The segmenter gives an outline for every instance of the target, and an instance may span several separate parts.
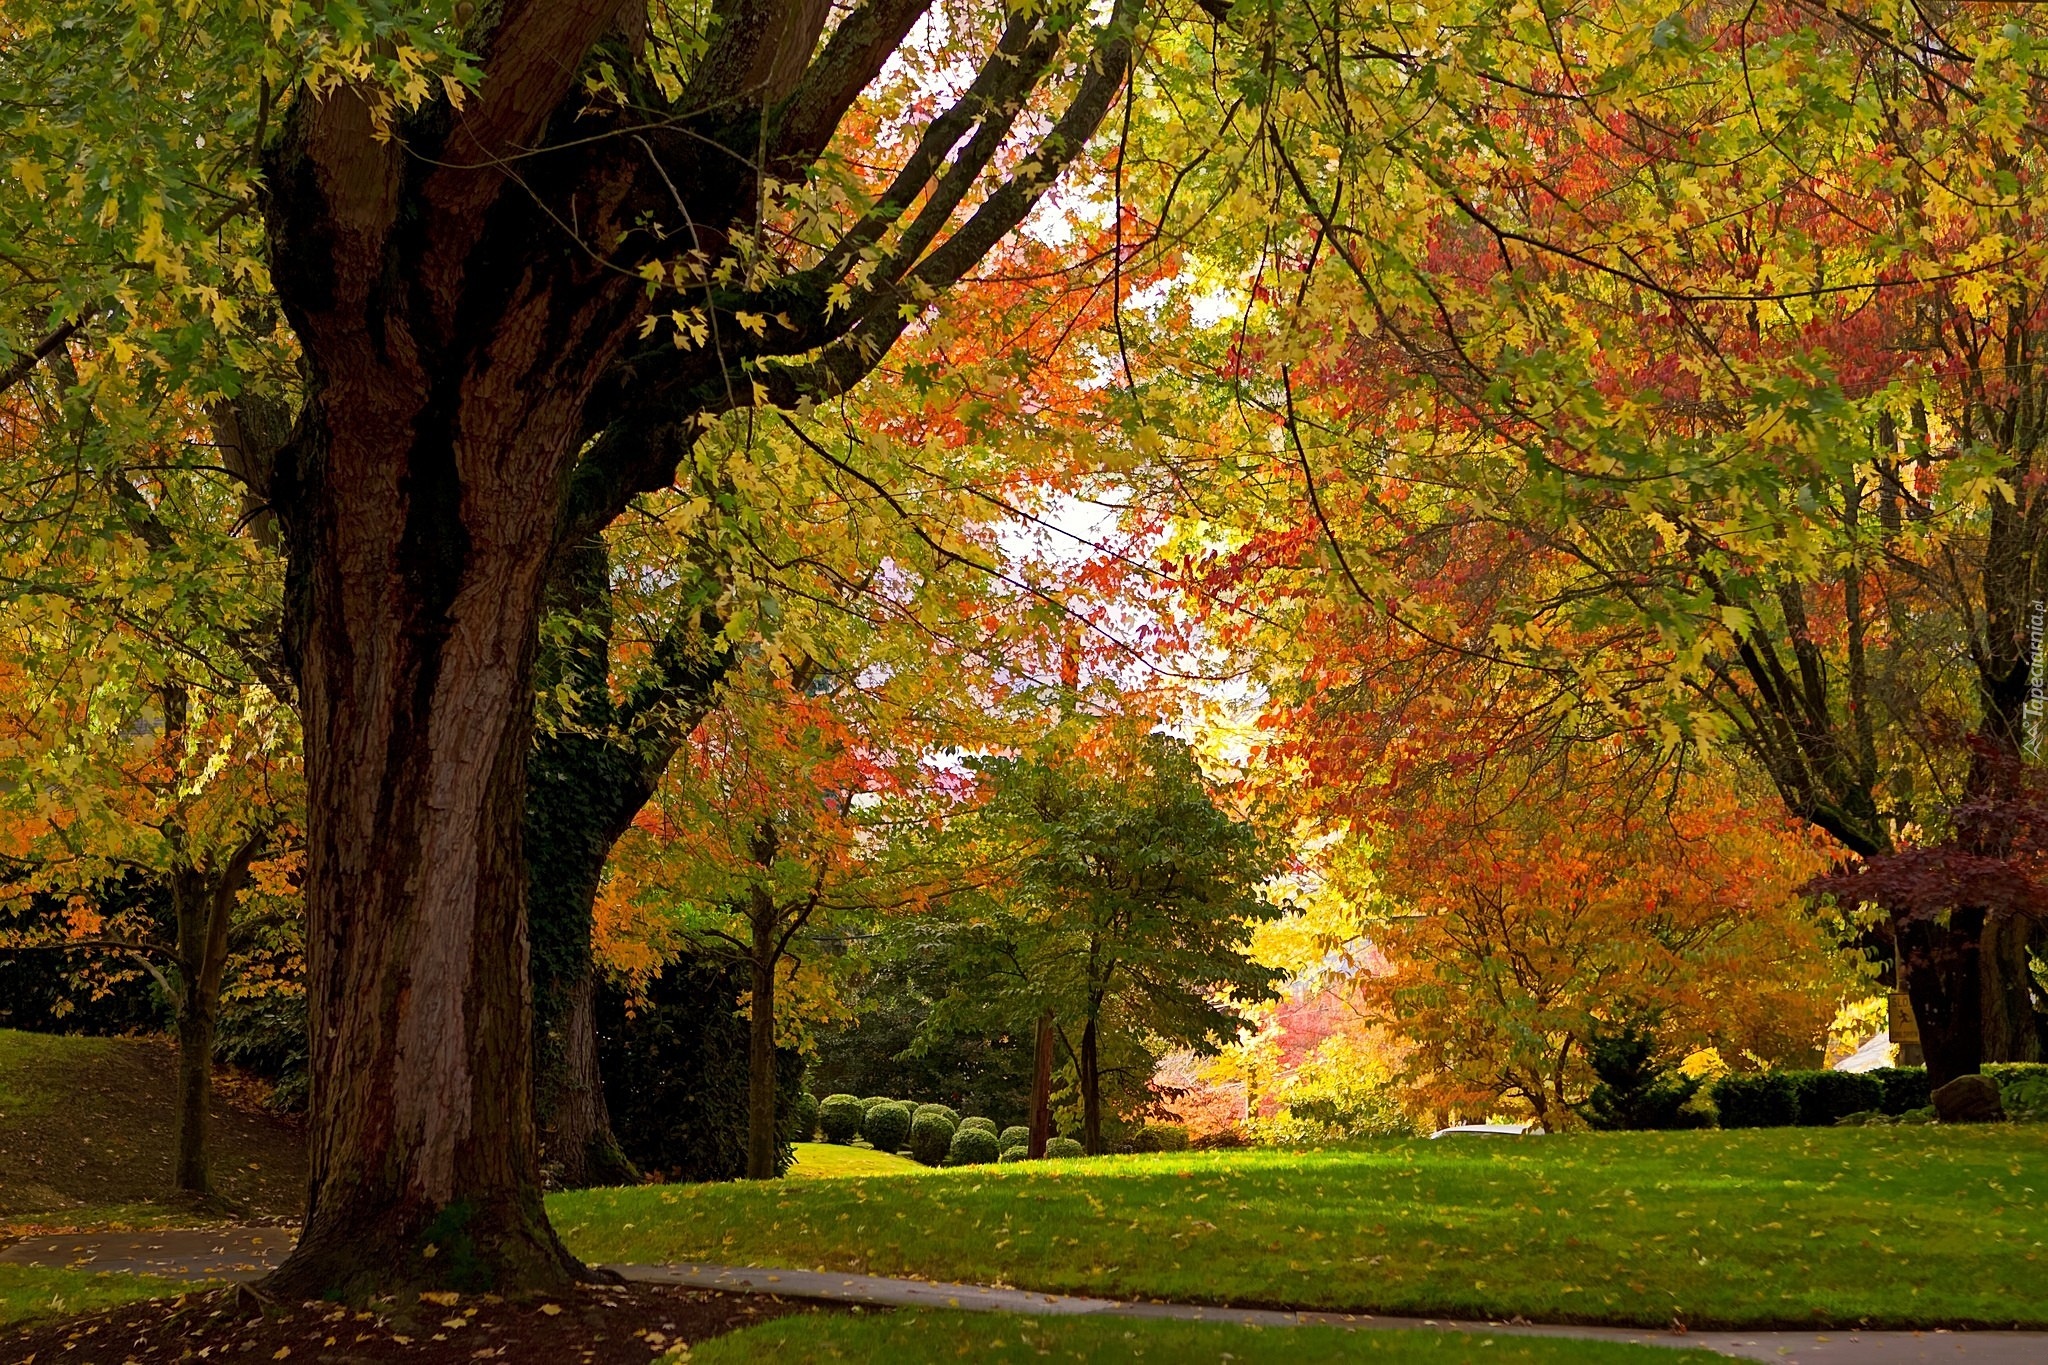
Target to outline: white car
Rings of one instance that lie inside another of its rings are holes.
[[[1481,1135],[1510,1136],[1540,1135],[1540,1130],[1532,1123],[1518,1124],[1459,1124],[1437,1130],[1430,1135],[1432,1140],[1449,1136],[1471,1134]]]

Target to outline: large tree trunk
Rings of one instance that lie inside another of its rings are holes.
[[[2033,987],[2029,948],[2036,932],[2032,920],[2013,916],[1995,916],[1984,924],[1979,959],[1981,982],[1982,1060],[1986,1062],[2039,1062],[2042,1058],[2041,1024],[2033,1003]]]
[[[1100,1155],[1103,1151],[1100,1078],[1096,1020],[1092,1017],[1086,1022],[1082,1035],[1078,1062],[1079,1082],[1083,1107],[1084,1146],[1089,1155]]]
[[[626,1155],[613,1132],[599,1066],[595,1014],[596,974],[587,964],[579,980],[570,988],[567,1008],[560,1021],[560,1039],[563,1049],[560,1079],[551,1113],[552,1129],[543,1129],[562,1184],[571,1187],[638,1183],[642,1175]]]
[[[598,1069],[591,940],[594,906],[609,853],[649,799],[681,741],[707,709],[732,659],[715,641],[721,624],[709,613],[679,622],[666,634],[628,696],[614,703],[611,674],[612,606],[609,557],[602,537],[591,537],[561,549],[551,569],[545,607],[562,621],[537,661],[537,688],[548,717],[529,760],[526,823],[533,981],[536,1116],[550,1175],[564,1186],[631,1183],[640,1178],[611,1131]]]
[[[779,955],[774,937],[778,926],[774,905],[765,888],[756,888],[752,913],[750,1033],[748,1087],[748,1179],[773,1179],[779,1177],[777,1111],[776,994],[776,966]]]
[[[750,0],[727,6],[674,109],[633,58],[647,37],[647,8],[620,0],[506,0],[480,8],[464,38],[483,76],[459,106],[435,99],[410,112],[360,83],[296,91],[265,158],[271,277],[306,360],[306,401],[268,489],[288,548],[288,642],[300,685],[306,771],[311,1203],[299,1245],[271,1282],[282,1293],[557,1287],[578,1272],[543,1216],[533,1113],[523,817],[542,577],[556,543],[601,529],[635,492],[666,487],[702,416],[766,396],[792,402],[843,391],[868,371],[918,312],[903,301],[951,285],[1030,212],[1048,182],[1083,149],[1124,81],[1140,4],[1117,0],[1067,104],[1016,179],[989,193],[941,243],[936,231],[995,157],[1037,83],[1066,48],[1060,28],[1031,9],[1012,17],[983,71],[888,198],[829,257],[828,275],[773,294],[788,331],[752,343],[737,325],[688,352],[656,337],[626,357],[649,292],[640,266],[724,254],[729,230],[756,212],[759,161],[798,183],[925,5],[864,2],[835,29],[825,56],[807,67],[828,8]],[[931,225],[846,307],[826,308],[832,289],[931,182],[936,196],[912,226]],[[600,44],[632,89],[618,105],[588,95],[580,77]],[[744,370],[772,353],[816,362]]]
[[[1044,1158],[1051,1133],[1051,1079],[1054,1051],[1054,1017],[1050,1009],[1043,1011],[1038,1021],[1031,1099],[1029,1144],[1028,1153],[1032,1159]]]
[[[1908,919],[1897,924],[1898,972],[1918,1022],[1924,1059],[1931,1084],[1937,1088],[1958,1076],[1978,1073],[1984,1058],[1979,952],[1985,920],[1982,910],[1956,910],[1946,925],[1927,919]]]

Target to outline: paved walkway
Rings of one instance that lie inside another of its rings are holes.
[[[1967,1365],[2048,1365],[2048,1332],[1690,1332],[1417,1318],[1308,1311],[1235,1309],[1117,1300],[859,1275],[707,1265],[618,1265],[603,1267],[629,1280],[834,1302],[1047,1315],[1093,1314],[1281,1326],[1313,1324],[1365,1330],[1415,1329],[1616,1341],[1659,1346],[1704,1348],[1732,1358],[1800,1365],[1919,1365],[1923,1362],[1963,1362]],[[254,1280],[289,1249],[296,1233],[284,1226],[37,1237],[0,1248],[0,1263],[59,1266],[199,1279]]]

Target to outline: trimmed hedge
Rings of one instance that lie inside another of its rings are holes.
[[[1923,1110],[1931,1104],[1929,1082],[1924,1068],[1882,1068],[1861,1074],[1817,1069],[1726,1076],[1714,1085],[1712,1095],[1722,1128],[1749,1128],[1783,1126],[1829,1126],[1849,1117],[1876,1113],[1895,1118]],[[1983,1071],[2002,1083],[2034,1073],[2048,1080],[2048,1064],[1988,1064]]]
[[[836,1094],[826,1097],[820,1104],[818,1121],[823,1137],[827,1142],[843,1144],[852,1142],[861,1132],[865,1113],[860,1098],[846,1094]]]
[[[963,1126],[954,1131],[944,1164],[952,1167],[999,1162],[1000,1154],[996,1133],[983,1128]]]
[[[927,1166],[940,1166],[946,1161],[957,1126],[942,1113],[921,1111],[913,1118],[909,1138],[909,1152],[914,1159]]]
[[[873,1110],[876,1106],[891,1102],[889,1098],[885,1096],[862,1097],[859,1102],[862,1107],[863,1115]]]
[[[963,1129],[977,1129],[987,1132],[990,1136],[999,1138],[999,1129],[993,1120],[983,1117],[969,1117],[959,1121],[958,1128]]]
[[[1030,1134],[1028,1126],[1014,1125],[1001,1130],[998,1136],[999,1145],[1006,1150],[1014,1146],[1028,1146]]]
[[[892,1153],[899,1151],[909,1138],[912,1124],[912,1110],[903,1102],[888,1101],[868,1108],[862,1127],[862,1133],[877,1151]]]
[[[1135,1154],[1170,1153],[1187,1152],[1190,1148],[1190,1139],[1186,1127],[1176,1124],[1148,1123],[1130,1135],[1124,1149]]]
[[[1055,1137],[1048,1140],[1046,1154],[1047,1159],[1064,1159],[1085,1156],[1085,1149],[1080,1141],[1063,1137]]]
[[[957,1128],[962,1120],[960,1114],[949,1106],[937,1103],[923,1103],[914,1107],[913,1118],[919,1117],[929,1113],[937,1114],[943,1116],[947,1122]]]
[[[1006,1163],[1030,1160],[1027,1144],[1019,1144],[1004,1148],[1001,1152],[998,1159],[1000,1163]]]

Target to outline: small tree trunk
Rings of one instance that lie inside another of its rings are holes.
[[[178,1060],[178,1123],[174,1183],[178,1193],[203,1199],[212,1196],[209,1170],[208,1127],[212,1095],[212,1059],[218,1015],[211,1003],[198,1000],[201,993],[187,986],[177,1016]]]
[[[1103,1151],[1099,1066],[1096,1021],[1090,1017],[1084,1028],[1080,1045],[1079,1076],[1083,1104],[1084,1144],[1089,1155],[1100,1155]]]
[[[777,1060],[775,1044],[775,969],[778,956],[773,938],[777,924],[774,905],[765,888],[754,891],[751,952],[752,984],[749,1057],[748,1153],[747,1174],[749,1179],[773,1179],[779,1177],[777,1115]]]
[[[1044,1158],[1051,1134],[1051,1080],[1054,1051],[1054,1017],[1049,1008],[1038,1019],[1030,1117],[1029,1156],[1035,1159]]]

